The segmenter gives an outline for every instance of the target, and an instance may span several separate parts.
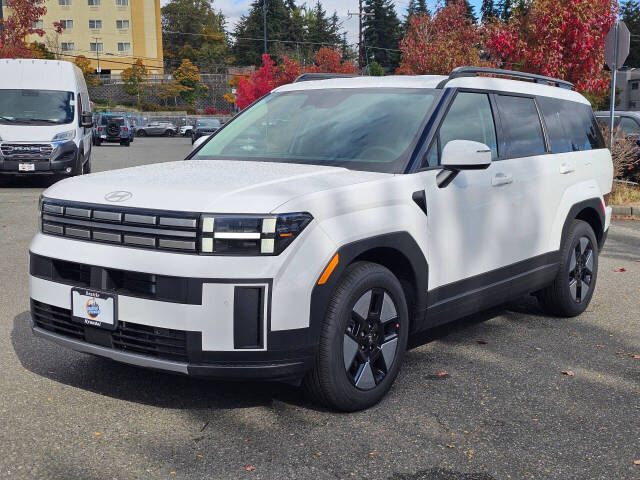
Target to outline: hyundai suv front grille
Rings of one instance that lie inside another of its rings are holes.
[[[123,208],[44,200],[42,207],[42,232],[47,234],[61,236],[80,240],[149,249],[197,253],[198,225],[198,215],[175,212],[164,212],[151,210]]]

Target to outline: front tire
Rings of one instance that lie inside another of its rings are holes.
[[[366,262],[357,262],[349,267],[333,293],[321,330],[318,352],[313,370],[304,380],[305,387],[312,396],[329,407],[344,411],[356,411],[371,407],[381,400],[391,387],[399,371],[407,344],[409,325],[407,302],[400,282],[387,268],[377,264]]]
[[[584,312],[590,303],[596,285],[598,265],[598,244],[594,231],[588,223],[580,220],[574,220],[564,241],[561,251],[561,262],[559,271],[553,283],[538,293],[538,299],[543,308],[552,315],[562,317],[574,317]]]
[[[143,130],[139,130],[137,133],[138,136],[140,137],[144,137],[148,134],[145,133],[147,132]]]

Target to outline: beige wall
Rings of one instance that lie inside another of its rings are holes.
[[[58,0],[46,0],[47,13],[43,18],[46,37],[32,36],[29,41],[35,40],[46,43],[49,49],[60,53],[62,59],[73,60],[75,56],[84,55],[97,67],[97,54],[90,51],[90,43],[95,42],[94,37],[99,37],[98,42],[103,43],[103,51],[99,53],[101,70],[110,70],[116,74],[126,68],[138,58],[154,73],[163,73],[163,60],[160,15],[160,0],[129,0],[127,6],[116,6],[116,0],[100,0],[100,6],[88,6],[88,0],[71,0],[71,6],[60,6]],[[53,23],[62,20],[73,20],[73,28],[64,31],[58,36],[53,29]],[[61,52],[61,42],[72,42],[76,49],[71,52]],[[89,29],[89,20],[102,20],[102,28],[98,30]],[[116,29],[116,20],[129,20],[129,29]],[[118,52],[118,42],[131,44],[128,52]],[[4,16],[10,14],[5,7]]]

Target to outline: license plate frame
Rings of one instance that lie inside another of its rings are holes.
[[[118,299],[116,294],[110,293],[95,289],[85,288],[72,288],[71,293],[71,308],[73,321],[88,326],[100,328],[108,330],[116,330],[118,322]]]
[[[35,171],[35,164],[33,163],[19,163],[18,166],[18,171],[21,172],[31,172]]]

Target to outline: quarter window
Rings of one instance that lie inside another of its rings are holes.
[[[542,127],[537,109],[534,100],[530,98],[516,96],[498,95],[496,99],[502,122],[503,128],[505,132],[505,155],[512,158],[530,156],[542,154],[546,151]]]
[[[560,153],[605,148],[599,126],[594,117],[590,105],[548,97],[538,97],[538,102],[545,120],[552,153]],[[608,119],[604,119],[604,123],[608,125]]]

